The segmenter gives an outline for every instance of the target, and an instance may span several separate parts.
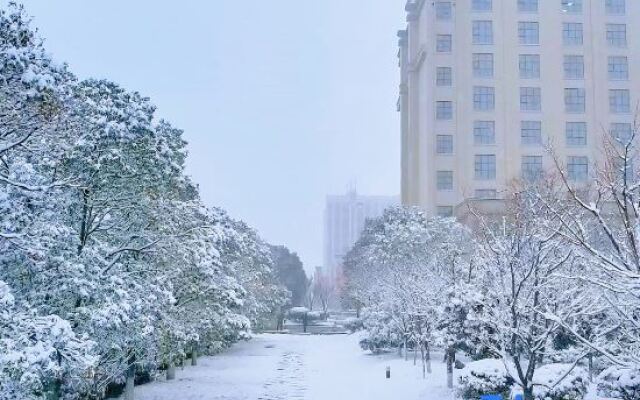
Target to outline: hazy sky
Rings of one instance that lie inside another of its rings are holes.
[[[326,194],[344,192],[349,184],[356,181],[359,191],[368,194],[399,194],[399,122],[395,108],[398,84],[396,31],[404,26],[403,0],[120,0],[98,1],[74,0],[26,0],[24,4],[57,60],[68,62],[78,77],[108,78],[150,97],[158,107],[158,115],[185,130],[190,155],[188,167],[207,204],[222,206],[233,216],[249,222],[268,242],[283,244],[300,254],[308,270],[322,263],[323,211]]]

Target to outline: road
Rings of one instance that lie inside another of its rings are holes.
[[[370,355],[360,350],[357,345],[357,338],[349,335],[319,336],[273,335],[259,335],[248,343],[240,343],[221,355],[201,359],[198,366],[177,370],[177,379],[173,381],[159,381],[136,388],[136,400],[353,400],[385,400],[452,399],[452,393],[445,388],[446,378],[444,366],[439,362],[434,363],[433,374],[422,380],[420,366],[414,366],[412,361],[405,361],[396,355]],[[391,366],[391,379],[385,379],[385,368]]]

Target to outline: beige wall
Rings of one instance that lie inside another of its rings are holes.
[[[543,142],[551,142],[561,161],[570,156],[587,156],[593,164],[601,154],[603,136],[612,122],[633,122],[640,91],[640,0],[627,0],[625,16],[606,15],[605,0],[585,0],[582,14],[572,14],[561,11],[561,0],[539,0],[538,13],[522,13],[518,11],[517,0],[493,0],[492,12],[475,12],[471,10],[472,0],[453,0],[453,18],[448,21],[436,20],[434,1],[417,1],[407,3],[408,19],[407,30],[400,33],[401,94],[399,103],[402,117],[402,202],[407,205],[418,205],[435,215],[438,206],[456,206],[466,198],[473,197],[476,189],[504,190],[510,180],[521,177],[521,157],[525,155],[544,155],[544,168],[552,168],[551,161],[543,146],[521,145],[520,124],[524,119],[542,121]],[[474,158],[476,154],[496,154],[496,180],[476,181],[474,174]],[[494,79],[480,79],[472,76],[472,53],[494,53]],[[473,111],[473,86],[495,86],[495,110],[488,112]],[[496,144],[481,146],[474,144],[473,126],[474,120],[494,120],[496,129]],[[609,113],[609,89],[631,89],[631,113],[624,115]],[[541,87],[542,112],[520,112],[520,86]],[[582,114],[565,113],[564,88],[579,88],[586,89],[586,112]],[[518,66],[520,54],[539,54],[541,59],[540,79],[520,79]],[[568,146],[565,137],[565,122],[587,122],[587,147]],[[628,56],[630,80],[626,81],[609,81],[608,76],[608,56]],[[472,29],[473,20],[493,20],[493,45],[472,45]],[[565,80],[563,68],[564,55],[584,55],[585,80]],[[540,45],[520,45],[518,39],[518,21],[535,21],[540,23]],[[562,39],[562,22],[582,22],[584,29],[584,44],[580,46],[564,46]],[[611,47],[606,40],[606,23],[627,24],[627,48]],[[435,102],[445,100],[454,101],[454,116],[452,121],[437,121],[435,117]],[[454,136],[454,153],[450,155],[436,155],[436,135],[450,134]],[[454,186],[452,191],[436,190],[436,174],[438,170],[454,170]],[[438,66],[453,67],[453,87],[436,87],[436,70]],[[453,34],[453,50],[450,54],[436,53],[436,34]],[[595,169],[590,164],[590,174]]]

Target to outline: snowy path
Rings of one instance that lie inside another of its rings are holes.
[[[446,388],[446,371],[437,354],[434,358],[433,374],[422,380],[420,368],[393,355],[376,356],[367,354],[357,347],[357,337],[344,335],[328,336],[259,335],[253,341],[239,344],[227,352],[218,356],[200,359],[200,366],[177,370],[177,380],[169,382],[162,381],[136,387],[136,400],[344,400],[451,400],[453,395]],[[385,366],[391,366],[392,380],[385,379]]]

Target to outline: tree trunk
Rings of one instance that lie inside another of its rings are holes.
[[[524,400],[534,400],[533,389],[534,388],[530,385],[528,385],[524,388],[523,392],[524,396]]]
[[[426,379],[426,364],[424,347],[421,343],[420,348],[421,355],[422,371],[423,379]]]
[[[404,348],[404,360],[406,361],[408,360],[407,343],[407,339],[405,335],[403,346]]]
[[[197,356],[198,358],[197,346],[194,345],[192,349],[191,360],[191,365],[193,366],[197,366]]]
[[[427,373],[430,374],[432,373],[431,359],[430,348],[429,343],[425,343],[425,355],[426,361]]]
[[[589,378],[590,382],[593,382],[594,378],[594,370],[593,357],[593,353],[589,353],[588,358],[588,362]]]
[[[413,361],[413,365],[415,366],[417,362],[417,354],[418,350],[417,345],[418,344],[414,343],[413,354],[414,354]]]
[[[168,365],[168,367],[166,373],[166,379],[169,380],[174,380],[176,375],[176,369],[174,364],[172,363],[174,362],[170,362]]]
[[[308,315],[306,312],[303,317],[303,333],[307,333],[308,319]]]
[[[125,389],[124,400],[134,400],[135,371],[136,367],[135,366],[135,356],[130,352],[128,359],[128,366],[126,376],[126,382]]]
[[[455,359],[455,349],[451,348],[448,348],[446,352],[447,372],[447,387],[449,388],[453,388],[453,370]]]

